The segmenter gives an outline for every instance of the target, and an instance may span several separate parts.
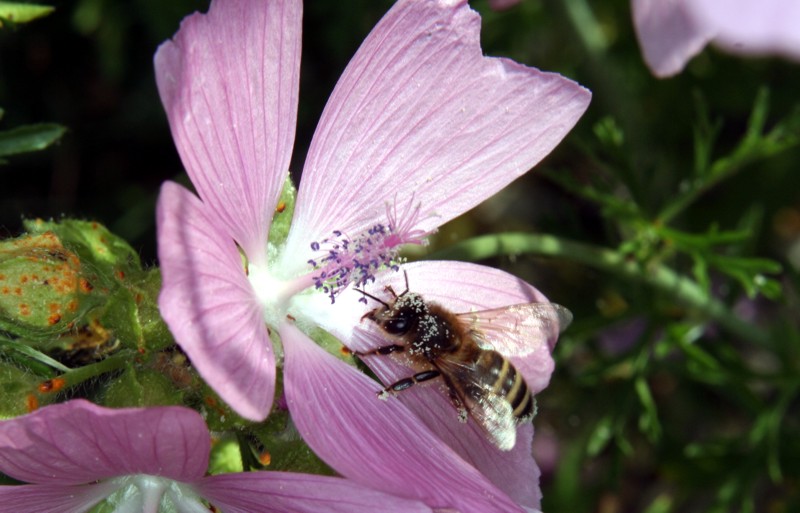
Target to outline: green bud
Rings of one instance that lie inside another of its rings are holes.
[[[112,287],[115,283],[123,282],[132,275],[141,272],[141,264],[138,255],[125,240],[115,235],[104,226],[96,222],[67,219],[56,221],[37,220],[25,220],[24,226],[32,234],[51,232],[57,235],[63,244],[77,254],[87,270],[91,269],[101,281],[95,285],[102,287]]]
[[[158,270],[143,271],[137,254],[127,243],[98,223],[67,219],[59,221],[27,220],[24,225],[32,233],[2,243],[0,250],[0,326],[22,342],[52,355],[73,367],[95,362],[122,348],[151,352],[159,351],[174,343],[168,329],[160,316],[157,301],[160,283]]]
[[[179,405],[183,403],[183,394],[170,379],[155,370],[138,368],[131,364],[125,370],[119,377],[109,382],[102,399],[102,405],[110,407],[142,407],[164,405]]]
[[[150,351],[158,351],[174,345],[174,339],[166,324],[161,316],[157,301],[162,282],[159,269],[152,269],[145,272],[131,283],[137,307],[137,317],[140,328],[141,336],[145,342],[146,348]]]
[[[46,231],[38,234],[24,235],[18,238],[0,242],[0,328],[21,337],[37,337],[62,332],[68,329],[87,309],[86,299],[93,289],[93,285],[83,276],[81,261],[77,255],[65,247],[54,233]]]

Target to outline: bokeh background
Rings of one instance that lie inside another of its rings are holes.
[[[549,388],[539,396],[535,452],[542,468],[543,509],[548,512],[800,512],[800,436],[797,393],[800,388],[800,304],[797,293],[800,280],[800,65],[774,58],[742,58],[707,49],[674,79],[656,80],[641,60],[627,1],[528,0],[500,13],[478,0],[470,3],[483,15],[483,51],[571,77],[593,91],[593,103],[574,131],[539,167],[496,197],[441,230],[425,253],[409,257],[475,256],[464,243],[478,236],[514,232],[530,244],[481,254],[479,261],[516,273],[574,312],[576,320],[556,347],[557,370]],[[151,59],[159,43],[173,35],[184,15],[207,8],[207,2],[192,0],[83,0],[53,2],[55,13],[33,23],[0,29],[0,130],[37,122],[56,122],[68,128],[60,142],[44,151],[11,157],[0,169],[0,236],[18,236],[22,218],[70,216],[100,221],[132,244],[148,264],[156,265],[154,206],[160,184],[169,178],[185,181],[156,90]],[[318,117],[338,77],[363,38],[392,3],[386,0],[306,1],[305,8],[300,112],[292,170],[297,178]],[[657,280],[657,270],[664,267],[685,278],[703,291],[699,306]],[[535,234],[548,234],[584,245],[546,250]],[[617,267],[592,260],[592,254],[620,257]],[[718,174],[709,176],[707,163],[717,163]],[[723,313],[710,314],[711,298]]]

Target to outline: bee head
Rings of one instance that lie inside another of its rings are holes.
[[[381,302],[381,306],[367,313],[364,317],[374,322],[385,332],[389,335],[400,337],[410,332],[418,323],[419,317],[427,311],[427,306],[418,294],[408,293],[394,299],[389,303]]]

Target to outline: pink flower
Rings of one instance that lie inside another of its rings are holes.
[[[710,42],[732,53],[751,55],[778,54],[800,61],[800,4],[792,0],[632,0],[632,9],[635,26],[645,61],[655,76],[668,77],[681,71],[687,62]]]
[[[73,401],[50,406],[24,416],[0,422],[0,471],[29,485],[0,486],[0,500],[3,510],[19,513],[75,513],[87,511],[106,498],[119,511],[154,513],[164,508],[184,512],[209,512],[205,500],[226,513],[339,511],[343,513],[356,511],[373,512],[379,503],[382,511],[409,512],[431,512],[419,503],[370,490],[345,479],[284,472],[250,472],[205,476],[210,448],[210,434],[198,412],[182,407],[107,409],[82,400]]]
[[[267,326],[278,332],[285,355],[284,382],[291,415],[312,449],[341,474],[363,484],[437,507],[456,507],[464,511],[511,511],[539,505],[535,465],[530,455],[530,426],[515,450],[500,454],[475,430],[461,439],[452,406],[442,409],[440,392],[413,394],[436,396],[421,406],[422,422],[399,401],[378,401],[374,394],[377,384],[318,348],[305,333],[322,326],[353,348],[379,343],[377,334],[358,321],[367,309],[352,288],[397,278],[397,274],[378,271],[393,265],[399,245],[422,242],[428,233],[486,199],[541,160],[572,127],[588,105],[589,92],[566,79],[501,59],[483,57],[479,42],[480,18],[461,0],[400,0],[380,21],[349,64],[327,104],[308,152],[287,240],[268,243],[270,226],[288,170],[297,108],[301,9],[299,1],[215,0],[207,14],[187,17],[174,39],[160,47],[155,59],[158,86],[179,153],[200,198],[175,183],[164,184],[158,206],[159,255],[164,281],[159,305],[171,330],[204,379],[241,415],[258,421],[267,415],[273,402],[276,359]],[[507,304],[543,298],[531,286],[500,272],[456,262],[408,266],[414,290],[428,295],[425,283],[449,282],[445,294],[456,306],[508,300]],[[517,364],[541,367],[536,389],[549,379],[551,338]],[[496,281],[509,284],[509,294],[486,298]],[[398,371],[388,363],[382,377]],[[459,286],[458,280],[481,279]],[[524,477],[510,478],[520,468]]]

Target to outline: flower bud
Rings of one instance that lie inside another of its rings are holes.
[[[92,291],[93,285],[82,275],[81,262],[77,255],[63,246],[58,236],[52,232],[46,231],[38,234],[29,234],[13,239],[0,242],[0,328],[16,336],[37,338],[68,330],[79,316],[86,311],[85,300]]]

